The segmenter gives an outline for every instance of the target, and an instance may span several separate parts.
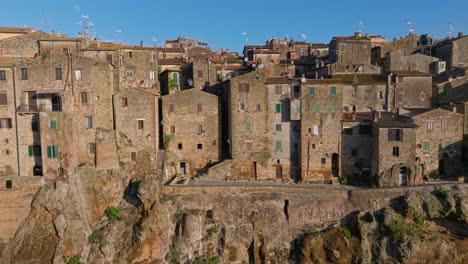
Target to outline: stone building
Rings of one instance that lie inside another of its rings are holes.
[[[417,51],[420,38],[417,34],[410,34],[407,36],[393,39],[392,41],[386,42],[376,47],[373,47],[371,51],[371,64],[381,66],[385,65],[385,59],[388,53],[400,50],[405,54],[412,54]]]
[[[439,108],[433,109],[409,109],[410,112],[404,115],[411,117],[417,126],[416,131],[416,157],[424,167],[424,174],[432,178],[437,178],[440,176],[453,176],[460,172],[462,166],[461,162],[462,152],[463,130],[463,115],[455,112],[446,110]]]
[[[447,62],[447,68],[456,67],[468,67],[468,36],[462,34],[464,33],[459,33],[457,37],[452,39],[448,39],[440,42],[436,44],[435,51],[435,56],[442,60]]]
[[[162,123],[163,143],[166,150],[165,165],[167,176],[182,175],[187,175],[192,176],[202,172],[209,166],[219,161],[221,149],[220,144],[220,129],[219,100],[218,96],[196,89],[188,89],[162,96]]]
[[[342,65],[371,65],[371,40],[367,36],[357,33],[353,36],[341,37],[333,37],[329,44],[329,62],[332,64],[336,63]]]
[[[393,106],[394,109],[399,108],[429,108],[435,104],[435,99],[433,95],[432,79],[432,75],[427,73],[406,71],[395,71],[390,74],[392,83],[389,87],[390,94],[389,99],[389,106]]]
[[[374,74],[340,74],[333,77],[338,78],[343,82],[343,112],[364,112],[374,110],[387,110],[388,102],[388,98],[392,96],[389,92],[388,88],[388,81],[386,75]]]
[[[164,95],[171,94],[181,90],[182,89],[182,85],[187,85],[187,83],[182,81],[181,79],[182,77],[181,70],[176,68],[171,68],[173,69],[167,69],[163,71],[159,74],[160,88],[161,94]]]
[[[438,58],[418,53],[408,54],[406,49],[400,49],[386,54],[386,58],[384,66],[384,71],[388,73],[388,72],[399,71],[412,71],[426,73],[431,73],[433,63],[439,62]]]
[[[11,34],[5,35],[5,38],[0,38],[0,56],[11,57],[32,57],[37,54],[39,49],[38,44],[38,40],[50,37],[50,35],[44,32],[40,31],[35,31],[35,32],[24,34]]]
[[[301,83],[301,115],[300,119],[301,139],[301,181],[308,182],[326,183],[331,182],[332,178],[340,176],[340,166],[339,162],[340,152],[340,117],[342,112],[343,98],[343,85],[340,79],[309,79]]]
[[[30,34],[36,31],[34,28],[30,28],[22,27],[24,28],[14,27],[0,27],[0,40],[11,38],[28,34]]]
[[[159,148],[159,91],[155,89],[149,89],[135,88],[131,90],[127,89],[115,94],[113,98],[113,103],[115,111],[115,129],[117,133],[116,143],[118,147],[119,165],[125,167],[125,169],[133,175],[141,176],[148,175],[155,175],[157,162],[156,161]]]

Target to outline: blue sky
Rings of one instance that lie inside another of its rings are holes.
[[[363,28],[365,33],[382,34],[388,39],[408,34],[408,26],[405,21],[414,21],[416,32],[420,34],[429,33],[438,38],[445,37],[449,29],[449,24],[453,24],[455,34],[460,31],[468,33],[468,0],[447,0],[443,1],[431,0],[399,0],[383,1],[361,0],[323,0],[319,1],[311,0],[284,1],[242,0],[235,1],[211,0],[164,0],[143,1],[113,0],[82,0],[68,1],[26,0],[22,1],[10,1],[2,6],[3,11],[0,20],[0,26],[29,26],[49,32],[53,29],[58,32],[74,36],[83,29],[81,25],[92,25],[90,31],[102,40],[113,40],[136,44],[143,40],[145,45],[152,45],[155,38],[160,46],[165,39],[174,39],[178,36],[185,36],[208,42],[213,49],[226,48],[240,52],[244,44],[261,44],[272,35],[282,38],[288,36],[301,41],[305,36],[309,42],[329,42],[333,35],[350,35]],[[364,21],[364,27],[360,27],[360,21]]]

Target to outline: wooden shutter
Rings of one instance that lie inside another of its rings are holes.
[[[47,149],[47,156],[48,158],[52,158],[52,146],[48,146]]]
[[[28,146],[29,157],[32,157],[34,154],[34,150],[33,145],[29,145],[31,146]]]

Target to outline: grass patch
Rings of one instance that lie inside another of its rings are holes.
[[[406,223],[401,219],[397,219],[391,223],[388,227],[390,232],[392,236],[395,240],[400,242],[405,241],[406,238],[413,237],[421,237],[424,235],[441,236],[441,233],[435,230],[431,230],[424,221],[417,220],[413,223]]]
[[[193,264],[216,264],[220,263],[220,259],[218,255],[208,258],[207,256],[200,256],[196,257],[194,261],[193,260]]]
[[[168,150],[169,146],[173,139],[173,136],[169,134],[165,134],[163,138],[163,143],[165,151],[166,150]]]
[[[207,233],[206,238],[211,239],[213,238],[218,234],[219,230],[219,226],[216,224],[207,229]]]
[[[159,199],[160,206],[161,205],[162,205],[166,204],[167,200],[165,197],[163,197]]]
[[[115,220],[120,221],[122,220],[122,218],[120,214],[122,210],[120,207],[110,207],[105,211],[105,215],[111,220]]]
[[[83,264],[83,262],[81,262],[80,257],[79,255],[74,255],[70,257],[65,256],[64,259],[63,257],[65,263],[68,264]]]
[[[352,238],[352,234],[350,230],[346,227],[342,226],[344,227],[341,227],[340,232],[340,234],[344,237],[348,239],[351,239]]]
[[[97,243],[102,247],[105,243],[105,238],[104,234],[103,234],[101,229],[96,229],[89,235],[87,239],[88,243],[93,244],[93,243]]]

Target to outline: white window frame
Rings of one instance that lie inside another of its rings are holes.
[[[314,124],[313,127],[313,134],[316,135],[320,135],[320,125]]]
[[[75,79],[78,80],[82,80],[82,71],[81,69],[77,69],[76,71],[75,69]]]
[[[245,102],[240,102],[239,105],[239,110],[240,112],[244,112],[245,110]]]
[[[155,80],[155,72],[154,71],[150,71],[149,74],[150,78],[149,76],[150,80]]]

